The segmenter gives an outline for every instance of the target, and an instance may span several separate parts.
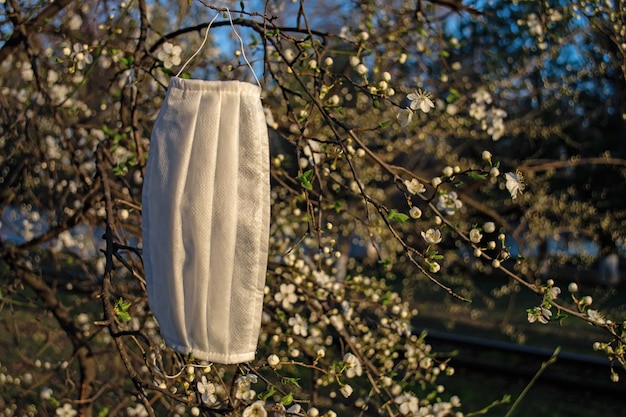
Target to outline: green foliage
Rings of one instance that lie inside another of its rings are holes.
[[[114,311],[118,319],[123,322],[129,322],[132,318],[129,312],[129,310],[132,304],[123,300],[121,297],[114,306]]]

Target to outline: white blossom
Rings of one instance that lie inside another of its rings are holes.
[[[458,199],[458,194],[453,191],[446,194],[441,194],[436,205],[437,209],[444,212],[444,214],[449,215],[453,215],[457,210],[461,208],[463,204],[462,201]]]
[[[441,242],[442,240],[442,235],[440,230],[431,228],[426,231],[427,232],[422,231],[421,234],[422,238],[429,244],[437,244]]]
[[[295,293],[296,288],[294,284],[290,283],[282,283],[279,288],[279,292],[274,295],[274,299],[278,302],[280,302],[282,306],[285,310],[290,310],[295,302],[299,299]]]
[[[413,116],[413,111],[408,108],[404,108],[398,111],[397,118],[403,128],[407,126],[411,121]]]
[[[597,311],[597,310],[590,309],[588,310],[587,311],[587,315],[589,319],[599,324],[603,324],[606,323],[606,320],[602,314]]]
[[[164,68],[169,69],[175,66],[180,65],[181,61],[180,55],[183,49],[178,45],[174,45],[170,42],[166,42],[162,45],[162,49],[157,53],[157,59],[163,62]]]
[[[208,381],[206,376],[202,376],[201,381],[197,383],[197,389],[201,396],[202,402],[209,405],[213,404],[218,400],[215,394],[216,390],[214,384]]]
[[[288,323],[292,328],[294,334],[299,335],[306,337],[308,334],[308,324],[306,320],[298,314],[293,317],[289,317]]]
[[[71,404],[67,403],[65,403],[62,407],[58,407],[55,412],[55,415],[59,417],[72,417],[76,416],[77,412],[72,406]]]
[[[407,98],[411,101],[410,105],[410,109],[415,110],[419,109],[425,113],[428,113],[431,109],[435,107],[430,94],[426,91],[419,89],[414,93],[407,94]]]
[[[344,356],[343,360],[346,371],[346,377],[351,378],[362,375],[362,367],[360,362],[358,358],[352,353],[348,352]]]
[[[476,244],[480,242],[483,236],[478,229],[471,229],[469,233],[469,238],[471,242],[476,243]]]
[[[510,194],[513,200],[515,200],[519,194],[523,192],[525,186],[524,183],[524,179],[520,171],[518,170],[515,172],[509,172],[505,173],[506,187]]]
[[[242,417],[267,417],[267,411],[265,408],[265,402],[260,400],[254,402],[243,411]]]
[[[424,193],[426,190],[425,186],[418,180],[414,178],[409,181],[405,179],[404,184],[406,186],[407,190],[410,194],[413,194]]]
[[[397,397],[393,400],[398,405],[400,413],[404,415],[408,415],[417,413],[419,409],[419,401],[417,397],[412,393],[403,393]]]

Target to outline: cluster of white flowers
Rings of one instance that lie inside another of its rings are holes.
[[[236,386],[235,397],[240,400],[245,401],[250,401],[256,397],[256,391],[251,388],[251,385],[257,382],[258,379],[256,375],[252,374],[248,374],[238,377],[236,381]],[[210,396],[206,399],[213,399]]]
[[[541,305],[527,310],[528,315],[527,318],[530,324],[537,321],[543,324],[549,323],[552,318],[553,314],[551,310],[553,301],[558,297],[562,290],[557,286],[555,286],[555,283],[552,279],[548,280],[544,290],[543,301]]]
[[[407,416],[426,416],[439,417],[448,416],[452,414],[454,408],[458,408],[461,404],[459,399],[456,395],[452,397],[449,402],[438,402],[434,404],[429,404],[421,406],[418,398],[411,392],[403,392],[403,393],[395,397],[393,401],[397,404],[401,414]],[[456,415],[463,416],[460,412]]]
[[[77,70],[84,70],[87,66],[93,62],[93,58],[91,54],[89,45],[76,42],[70,47],[65,45],[62,49],[62,52],[65,58],[72,64],[69,70],[71,74]]]
[[[481,123],[481,128],[489,134],[495,142],[498,140],[505,134],[504,118],[508,115],[504,110],[492,106],[493,101],[489,92],[484,89],[480,89],[471,95],[474,100],[470,105],[469,115]]]
[[[545,34],[544,26],[543,22],[536,13],[530,13],[525,21],[521,20],[517,22],[520,25],[527,25],[529,33],[537,38],[538,44],[539,49],[543,50],[547,49],[548,45],[545,39],[544,32]],[[551,15],[556,19],[560,19],[560,13],[557,9],[557,12]],[[556,10],[555,8],[550,10]]]

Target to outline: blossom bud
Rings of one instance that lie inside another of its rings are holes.
[[[350,397],[353,392],[353,389],[348,383],[340,388],[340,391],[345,398],[346,398]]]
[[[422,213],[422,212],[418,207],[414,206],[409,210],[409,214],[412,218],[417,219],[421,217]]]
[[[271,367],[275,367],[279,364],[280,360],[278,356],[276,354],[272,354],[268,356],[267,361],[269,366]]]
[[[494,259],[492,262],[492,266],[495,268],[500,268],[501,264],[501,263],[498,259]]]
[[[568,286],[568,290],[570,293],[574,293],[578,292],[578,288],[579,290],[577,283],[573,282],[571,282]]]
[[[494,222],[485,222],[483,226],[483,230],[487,233],[493,233],[495,230],[496,229],[495,224]]]
[[[486,150],[482,152],[482,159],[489,162],[491,161],[492,155],[492,153]]]

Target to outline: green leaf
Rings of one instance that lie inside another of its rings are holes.
[[[281,380],[282,383],[286,385],[292,385],[298,388],[300,388],[299,381],[298,383],[298,378],[286,377],[282,377]]]
[[[450,88],[449,93],[449,94],[446,99],[447,103],[451,103],[457,100],[461,97],[461,95],[458,90],[454,88]]]
[[[119,58],[119,62],[123,65],[127,67],[131,67],[134,62],[134,57],[131,55],[127,55],[129,56],[124,56]]]
[[[298,176],[297,178],[303,188],[307,190],[312,190],[313,188],[311,182],[314,172],[311,168]]]
[[[388,218],[390,221],[394,221],[401,224],[405,224],[406,222],[409,218],[409,216],[403,213],[396,212],[394,209],[390,210],[388,214]]]
[[[384,122],[380,122],[378,123],[378,127],[382,129],[383,128],[387,127],[387,126],[391,125],[392,122],[390,121],[386,121]]]
[[[483,180],[487,178],[488,174],[484,173],[474,172],[476,171],[471,171],[468,173],[469,177],[470,177],[477,180]]]
[[[276,390],[274,387],[275,386],[270,386],[267,391],[258,394],[257,397],[259,399],[264,401],[271,397],[275,394]]]
[[[131,307],[132,303],[128,302],[125,302],[120,296],[120,298],[117,302],[114,307],[114,311],[119,320],[123,322],[127,322],[131,320],[131,316],[128,312],[129,308]]]
[[[428,258],[434,260],[441,260],[445,257],[441,255],[436,251],[432,251],[434,252],[429,253]]]
[[[105,417],[109,414],[109,410],[110,411],[108,407],[104,407],[103,409],[98,412],[97,417]]]
[[[290,392],[282,398],[280,402],[282,405],[286,406],[290,405],[293,401],[293,394],[294,393]]]
[[[383,305],[387,305],[386,306],[391,304],[395,298],[395,296],[391,293],[386,293],[381,297],[381,301]]]
[[[561,324],[568,316],[568,315],[563,313],[559,313],[553,317],[553,320],[557,321]]]

